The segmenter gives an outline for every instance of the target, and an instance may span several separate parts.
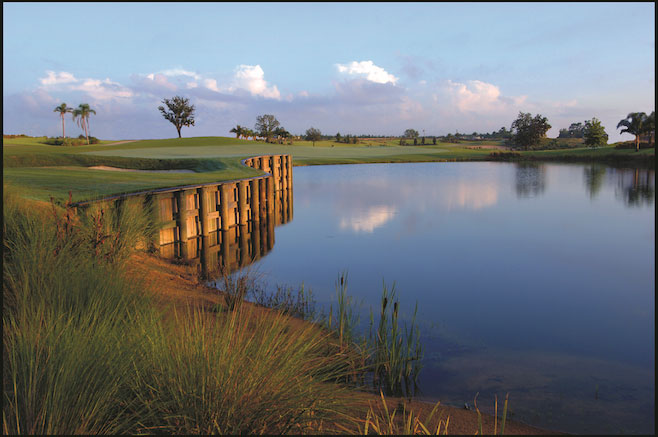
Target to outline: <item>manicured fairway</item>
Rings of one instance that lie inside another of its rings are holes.
[[[200,137],[175,139],[129,141],[125,142],[105,141],[96,145],[68,147],[44,145],[45,137],[3,139],[3,183],[22,189],[23,196],[39,200],[49,200],[51,195],[60,202],[68,198],[68,193],[71,189],[75,201],[86,200],[102,196],[189,184],[213,182],[255,176],[259,171],[241,165],[240,160],[257,155],[291,154],[294,166],[331,164],[415,162],[467,160],[485,160],[493,150],[473,147],[498,145],[498,142],[482,142],[442,143],[430,146],[401,146],[393,139],[360,140],[359,144],[349,145],[332,141],[319,141],[314,145],[309,141],[297,141],[292,145],[275,144],[224,137]],[[617,150],[610,146],[595,150],[584,148],[577,149],[522,152],[529,159],[596,159],[607,158],[618,159],[653,154],[655,149],[642,150],[639,154],[631,150]],[[180,169],[193,170],[193,173],[153,173],[119,172],[88,169],[93,166],[108,166],[129,169],[154,170]]]

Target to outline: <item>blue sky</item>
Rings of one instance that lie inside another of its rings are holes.
[[[290,132],[301,133],[313,125],[324,133],[400,135],[408,127],[433,136],[458,132],[488,132],[510,126],[520,111],[545,115],[553,127],[548,136],[556,137],[560,128],[595,117],[601,120],[612,141],[633,139],[614,128],[630,112],[655,110],[655,3],[3,3],[3,133],[61,136],[61,122],[52,109],[63,101],[72,106],[87,102],[98,112],[91,120],[91,135],[106,139],[174,138],[176,131],[157,111],[162,99],[182,94],[196,105],[196,126],[183,129],[183,136],[227,135],[235,124],[253,127],[257,115],[273,113]],[[69,121],[67,134],[78,135],[79,128]]]

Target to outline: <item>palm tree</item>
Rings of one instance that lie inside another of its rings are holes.
[[[617,128],[624,127],[620,133],[629,133],[635,135],[635,139],[636,151],[639,151],[640,141],[640,135],[644,133],[646,129],[647,119],[647,115],[643,112],[635,112],[633,113],[629,113],[626,118],[622,120],[618,123]]]
[[[79,117],[77,121],[79,126],[82,128],[85,133],[88,146],[89,144],[89,117],[91,113],[96,114],[96,111],[90,108],[89,104],[84,103],[79,105],[78,108],[73,111],[73,119],[74,121]]]
[[[54,110],[54,112],[59,112],[61,117],[62,122],[63,134],[63,138],[65,138],[65,114],[73,112],[73,108],[69,107],[68,107],[66,103],[62,103],[61,105],[57,106]]]
[[[245,133],[245,128],[239,125],[235,126],[237,127],[232,128],[229,132],[234,133],[236,134],[236,138],[241,138]]]

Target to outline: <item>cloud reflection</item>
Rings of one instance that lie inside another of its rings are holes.
[[[376,205],[365,210],[352,211],[348,217],[341,217],[340,219],[339,226],[341,230],[349,229],[356,233],[371,233],[377,228],[381,227],[390,220],[391,220],[397,211],[395,207],[384,205]]]

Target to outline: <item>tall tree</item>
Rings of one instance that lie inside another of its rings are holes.
[[[644,124],[644,133],[648,135],[648,139],[649,147],[651,147],[655,140],[655,111],[652,111],[652,113],[648,115],[646,120]]]
[[[275,133],[275,130],[281,125],[274,115],[267,114],[257,117],[256,123],[254,129],[262,137],[266,138],[266,141],[269,143]]]
[[[584,130],[584,144],[591,146],[602,146],[607,144],[608,136],[605,131],[605,128],[601,124],[601,122],[595,117],[590,120],[585,121]]]
[[[647,115],[643,112],[635,112],[633,113],[629,113],[626,118],[622,120],[618,123],[617,128],[623,127],[620,133],[628,133],[634,135],[635,139],[636,151],[639,151],[640,147],[640,135],[643,134],[646,128],[645,124],[647,120]]]
[[[89,117],[91,113],[96,114],[96,111],[90,108],[89,104],[83,103],[85,104],[79,104],[78,108],[72,111],[73,120],[78,122],[78,125],[82,128],[85,133],[87,144],[89,144]]]
[[[306,130],[306,140],[312,141],[313,142],[313,146],[315,146],[315,142],[320,140],[321,138],[321,132],[320,130],[313,127],[312,127]]]
[[[406,129],[403,135],[406,138],[415,138],[419,136],[419,132],[413,129]]]
[[[546,133],[551,127],[546,118],[538,114],[533,118],[531,114],[520,112],[518,118],[511,124],[512,140],[513,144],[519,147],[524,147],[526,150],[530,147],[539,144],[541,138],[545,137]]]
[[[63,138],[65,138],[65,114],[68,113],[72,113],[74,108],[68,107],[66,103],[62,103],[61,105],[57,106],[54,110],[54,112],[59,112],[61,117],[63,133]]]
[[[164,118],[172,123],[176,127],[179,139],[181,136],[181,128],[184,126],[194,126],[195,121],[194,116],[195,107],[189,103],[189,99],[179,96],[175,96],[170,99],[163,99],[162,103],[164,103],[167,107],[166,111],[164,106],[159,106],[158,108]]]
[[[279,143],[283,144],[284,140],[291,138],[291,134],[284,127],[280,126],[275,129],[273,133],[277,138]]]

